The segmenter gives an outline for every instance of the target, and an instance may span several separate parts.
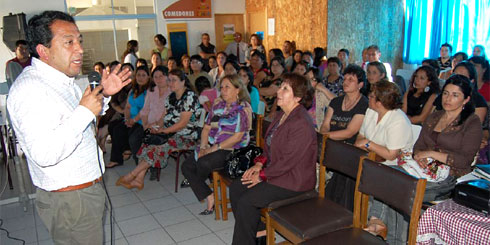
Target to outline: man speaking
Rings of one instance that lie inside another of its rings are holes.
[[[92,90],[88,88],[82,93],[73,78],[80,73],[83,58],[82,37],[72,17],[62,12],[54,11],[46,11],[33,17],[28,21],[27,40],[33,58],[31,66],[26,68],[19,76],[10,91],[7,104],[12,123],[21,147],[26,155],[32,180],[37,189],[36,196],[36,208],[40,217],[48,229],[55,244],[102,244],[103,240],[102,221],[105,203],[105,194],[100,182],[104,166],[102,153],[98,159],[98,148],[91,123],[108,108],[109,97],[129,83],[131,73],[128,69],[119,72],[120,66],[110,73],[104,72],[100,86]]]

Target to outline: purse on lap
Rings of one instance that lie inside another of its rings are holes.
[[[227,174],[229,178],[234,179],[241,177],[250,167],[254,165],[254,159],[258,156],[262,154],[262,148],[250,144],[248,146],[238,149],[233,150],[227,157],[225,161],[226,161],[224,168],[225,173]]]
[[[144,144],[151,145],[160,145],[165,144],[168,140],[168,139],[174,135],[174,133],[170,134],[152,134],[149,129],[146,129],[145,131],[145,135],[142,141]]]

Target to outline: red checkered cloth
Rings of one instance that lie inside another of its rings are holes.
[[[417,244],[490,244],[490,217],[486,217],[483,213],[477,211],[460,205],[451,200],[447,200],[427,209],[420,219],[419,222],[417,234]]]

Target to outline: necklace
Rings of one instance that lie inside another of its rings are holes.
[[[342,107],[343,107],[342,110],[344,111],[348,111],[352,109],[357,103],[359,100],[361,96],[360,92],[359,94],[353,102],[349,103],[347,101],[348,96],[346,95],[343,100]]]

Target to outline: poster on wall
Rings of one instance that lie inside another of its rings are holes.
[[[235,27],[235,25],[233,24],[223,24],[223,33],[224,37],[223,42],[226,46],[230,43],[234,41]]]
[[[211,0],[179,0],[172,4],[163,10],[163,15],[164,19],[198,19],[211,18]]]

